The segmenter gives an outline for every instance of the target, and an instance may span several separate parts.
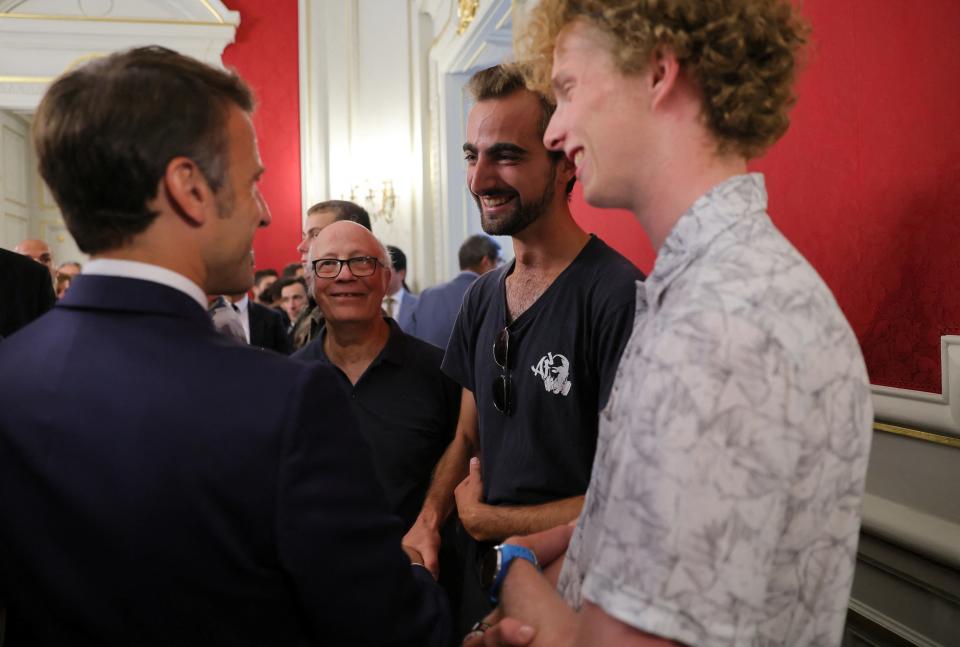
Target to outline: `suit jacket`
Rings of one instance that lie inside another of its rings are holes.
[[[25,256],[0,248],[0,338],[7,337],[51,308],[56,300],[51,277],[46,267]]]
[[[458,276],[448,282],[426,289],[421,293],[412,317],[411,325],[408,333],[430,343],[445,349],[447,345],[462,303],[464,295],[469,287],[479,277],[477,273],[463,270]]]
[[[250,335],[250,345],[273,350],[282,354],[289,355],[292,351],[292,346],[290,338],[286,331],[287,326],[284,322],[283,316],[276,310],[248,300],[248,315]]]
[[[399,546],[404,528],[388,511],[368,453],[335,375],[328,369],[234,343],[215,332],[205,310],[184,293],[155,282],[82,274],[52,311],[0,344],[0,599],[8,601],[7,647],[23,645],[441,645],[448,639],[449,617],[441,591],[424,569],[411,566]]]
[[[403,288],[400,289],[404,292],[400,311],[395,319],[404,332],[408,332],[412,322],[413,313],[416,307],[419,297]]]

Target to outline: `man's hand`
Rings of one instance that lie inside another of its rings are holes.
[[[402,546],[403,550],[412,564],[416,564],[423,565],[423,557],[417,550],[412,548],[408,546]]]
[[[439,578],[439,570],[438,554],[441,542],[439,532],[428,524],[419,516],[414,524],[403,538],[401,544],[409,556],[411,549],[421,556],[423,565],[428,569],[435,579]]]
[[[463,647],[524,647],[530,644],[535,636],[535,629],[513,618],[504,618],[495,624],[489,623],[490,627],[484,631],[473,631],[464,638]]]
[[[459,518],[465,530],[476,540],[483,541],[490,539],[484,526],[485,512],[489,507],[483,501],[483,486],[480,463],[476,456],[470,459],[468,476],[456,487],[454,492]]]

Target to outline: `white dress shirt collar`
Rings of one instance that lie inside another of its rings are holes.
[[[83,275],[97,275],[139,279],[161,284],[183,292],[194,300],[206,311],[207,301],[204,291],[195,283],[183,275],[168,269],[156,265],[135,261],[115,259],[95,259],[84,265]]]

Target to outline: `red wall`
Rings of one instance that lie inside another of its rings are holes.
[[[271,210],[273,221],[267,229],[259,231],[254,242],[257,268],[281,268],[287,263],[300,260],[294,248],[300,242],[301,226],[301,197],[298,68],[298,19],[297,0],[224,0],[227,8],[241,12],[241,21],[235,41],[224,51],[223,62],[236,70],[254,90],[258,103],[254,118],[261,155],[266,171],[261,182],[261,190]]]
[[[766,174],[772,219],[825,278],[859,337],[873,384],[940,392],[940,335],[960,333],[960,138],[960,3],[956,0],[925,0],[913,3],[890,0],[805,0],[802,9],[813,25],[813,45],[798,88],[799,97],[790,131],[766,156],[751,167]],[[584,204],[578,192],[573,203],[578,220],[649,272],[654,254],[638,225],[628,213],[605,214]]]

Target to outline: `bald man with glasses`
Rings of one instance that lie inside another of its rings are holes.
[[[359,431],[371,447],[376,471],[393,510],[409,528],[421,508],[434,466],[453,437],[459,410],[459,386],[440,371],[443,353],[439,348],[405,334],[393,319],[382,314],[381,304],[391,277],[390,255],[368,229],[352,221],[339,221],[326,226],[310,244],[307,271],[313,272],[313,295],[324,316],[324,325],[312,342],[294,354],[294,358],[321,362],[334,367],[350,397],[350,402],[359,421]]]

